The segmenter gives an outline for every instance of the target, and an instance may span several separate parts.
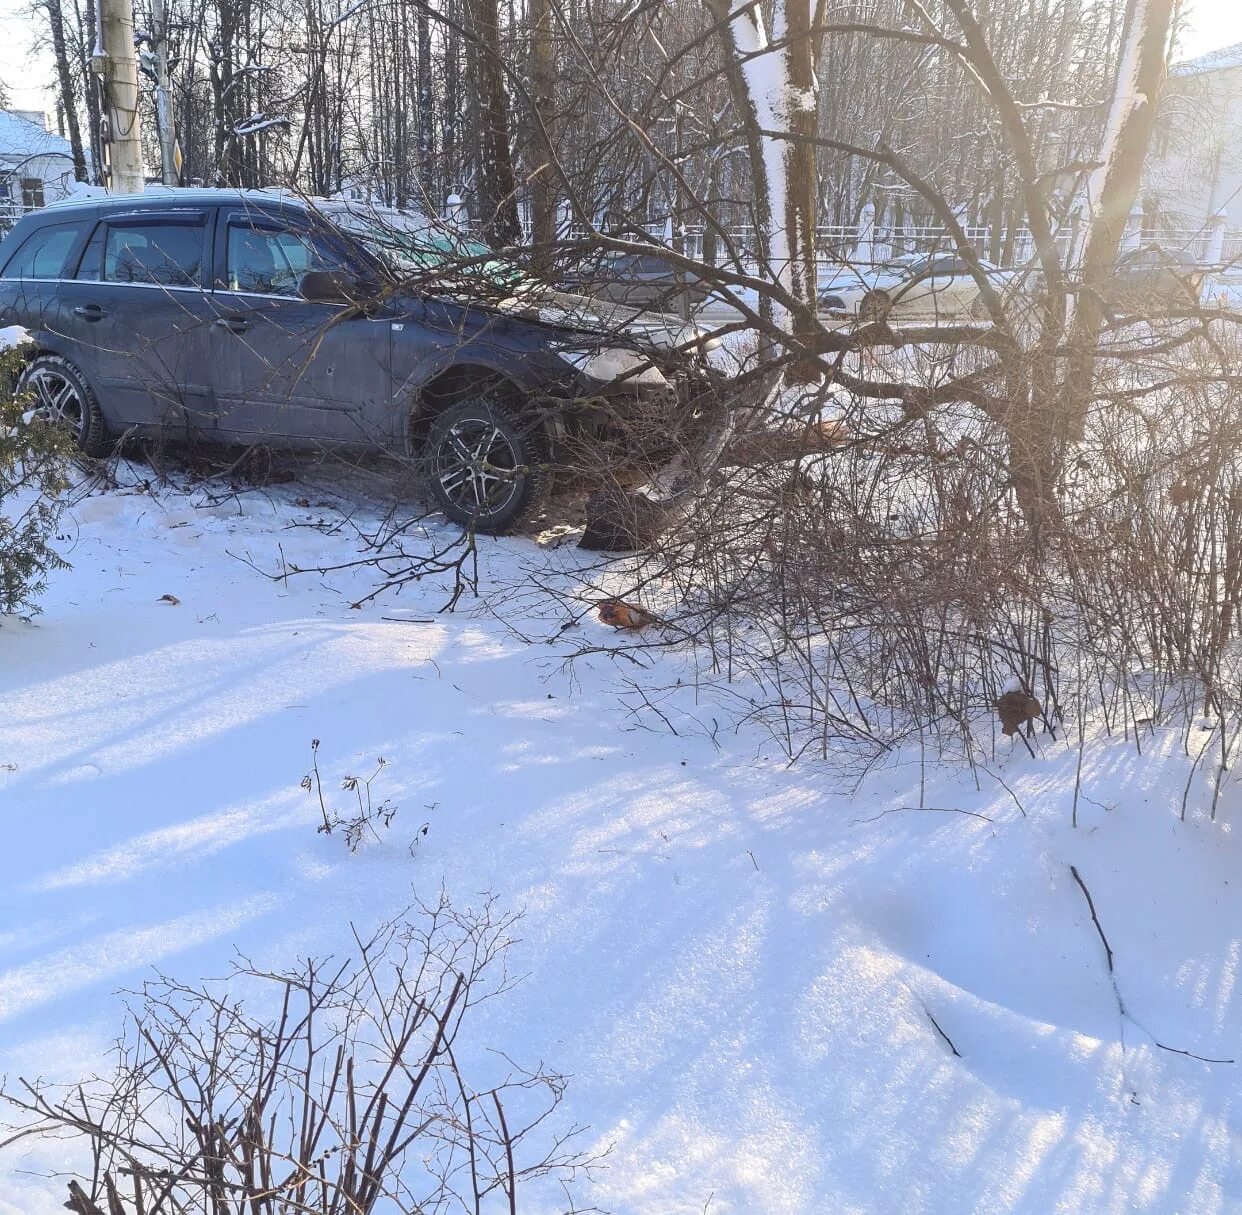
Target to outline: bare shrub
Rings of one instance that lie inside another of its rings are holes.
[[[1058,739],[1069,722],[1079,732],[1095,721],[1136,741],[1155,725],[1188,728],[1206,713],[1225,771],[1242,709],[1238,632],[1242,561],[1242,397],[1227,371],[1240,352],[1230,329],[1197,338],[1186,321],[1130,325],[1102,357],[1082,440],[1067,452],[1054,525],[1033,530],[1015,488],[1006,429],[986,412],[963,404],[912,418],[898,404],[861,403],[834,389],[773,396],[755,428],[769,435],[843,414],[850,441],[833,451],[723,464],[683,519],[640,561],[601,567],[577,593],[587,603],[606,593],[650,607],[668,626],[634,644],[687,646],[741,694],[741,715],[766,721],[789,754],[827,755],[860,771],[905,742],[983,761],[1000,743],[995,702],[1014,686],[1040,701],[1039,732]],[[932,383],[941,370],[934,348],[903,356],[905,381]]]
[[[161,976],[138,992],[109,1073],[64,1085],[21,1080],[2,1091],[16,1124],[3,1146],[45,1135],[84,1141],[89,1163],[70,1184],[69,1208],[79,1215],[235,1215],[241,1211],[278,1215],[365,1215],[371,1211],[468,1212],[517,1210],[521,1193],[538,1177],[568,1184],[590,1165],[570,1144],[578,1128],[556,1131],[554,1117],[566,1080],[541,1066],[526,1070],[504,1055],[493,1056],[492,1077],[472,1088],[479,1047],[470,1032],[474,1009],[509,992],[515,981],[505,966],[515,921],[486,901],[477,913],[457,911],[443,898],[358,937],[353,957],[310,959],[273,972],[242,959],[226,979],[189,985]]]
[[[374,772],[364,779],[348,774],[341,781],[340,790],[350,796],[348,806],[343,813],[325,792],[318,762],[320,739],[313,739],[311,744],[312,770],[301,779],[301,788],[314,796],[321,814],[320,833],[327,834],[341,833],[350,851],[355,853],[365,839],[381,840],[380,830],[391,826],[398,808],[388,797],[376,802],[372,789],[373,784],[388,764],[382,756],[377,759]]]

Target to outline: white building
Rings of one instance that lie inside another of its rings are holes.
[[[1167,85],[1145,175],[1145,210],[1157,217],[1162,230],[1188,232],[1205,227],[1214,215],[1223,214],[1226,228],[1242,228],[1242,42],[1173,66]]]
[[[50,132],[44,126],[44,115],[36,112],[0,110],[0,228],[27,210],[39,207],[63,197],[71,192],[75,180],[69,141]]]

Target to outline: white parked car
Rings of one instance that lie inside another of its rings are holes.
[[[980,296],[979,283],[964,260],[954,252],[898,256],[870,270],[845,268],[820,283],[818,297],[819,312],[829,319],[883,320],[930,323],[959,323],[967,319],[986,320],[987,313]],[[978,264],[997,288],[1004,288],[1015,274],[981,260]]]

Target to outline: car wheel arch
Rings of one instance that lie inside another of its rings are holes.
[[[437,416],[453,405],[474,396],[498,394],[512,411],[519,414],[527,412],[531,392],[513,376],[487,364],[452,364],[423,380],[411,393],[406,428],[407,455],[415,455],[421,448]]]
[[[14,387],[18,394],[29,385],[28,377],[51,375],[60,380],[63,386],[74,394],[70,399],[76,401],[79,419],[74,426],[73,437],[78,450],[87,456],[101,457],[106,455],[114,448],[107,421],[99,405],[98,398],[89,380],[75,361],[54,351],[33,348],[33,354],[24,364]]]

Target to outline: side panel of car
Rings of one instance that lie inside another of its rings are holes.
[[[19,323],[31,330],[42,348],[71,360],[92,386],[113,434],[155,430],[235,441],[376,446],[404,452],[423,385],[456,369],[458,391],[477,377],[482,392],[501,378],[546,404],[560,399],[573,369],[548,347],[556,327],[439,297],[403,295],[371,308],[308,301],[297,295],[299,275],[309,269],[375,273],[375,264],[351,239],[323,226],[300,207],[177,197],[70,207],[23,221],[0,249],[0,324]]]
[[[348,244],[291,216],[248,209],[223,208],[217,226],[214,259],[212,358],[221,436],[243,441],[270,439],[301,445],[324,443],[385,447],[391,422],[390,318],[337,304],[306,301],[297,294],[298,279],[306,270],[353,269]]]
[[[403,308],[395,319],[392,352],[396,433],[392,436],[394,450],[402,450],[410,411],[418,408],[421,389],[451,369],[465,368],[467,376],[477,376],[482,386],[499,378],[513,385],[518,392],[530,394],[538,408],[540,394],[567,377],[570,369],[547,350],[547,334],[530,323],[486,309],[467,306],[429,296]]]
[[[164,430],[173,438],[214,429],[214,401],[207,338],[212,316],[204,286],[214,213],[210,207],[170,208],[103,212],[81,256],[76,275],[57,284],[58,328],[72,341],[66,356],[76,361],[94,387],[106,420],[115,432]]]
[[[46,214],[31,215],[14,227],[0,246],[0,326],[19,325],[28,330],[39,347],[57,354],[68,355],[74,346],[72,336],[64,331],[59,319],[58,296],[59,280],[75,266],[94,223],[94,211],[90,210],[59,218],[54,224]]]

